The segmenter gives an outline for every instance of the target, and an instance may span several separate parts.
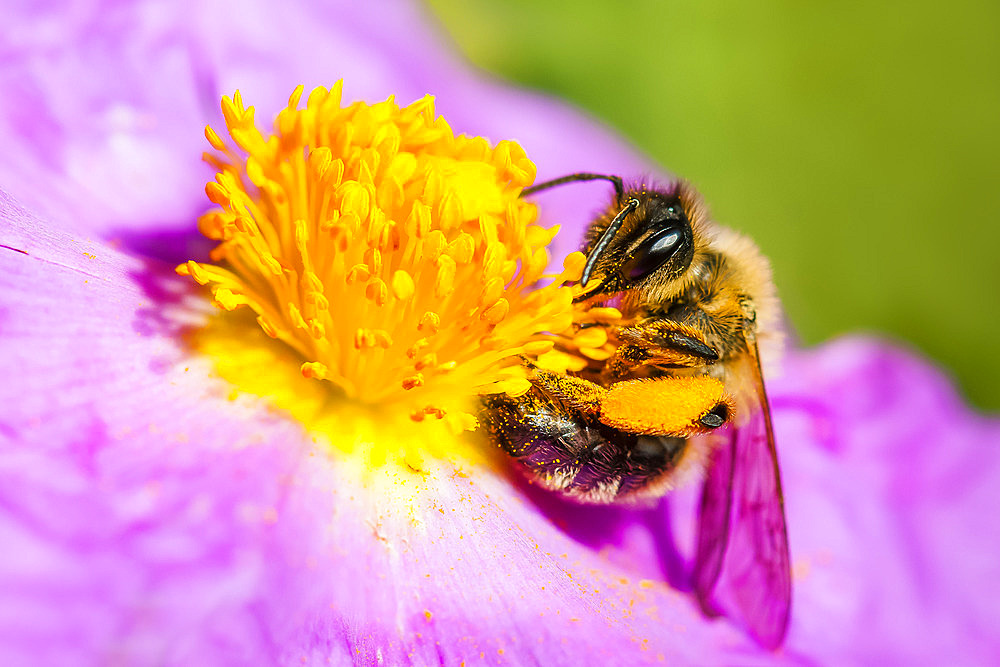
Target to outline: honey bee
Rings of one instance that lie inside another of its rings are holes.
[[[777,306],[768,263],[749,239],[712,224],[696,191],[681,181],[664,187],[628,186],[618,176],[578,173],[527,188],[521,196],[575,181],[607,180],[615,186],[615,200],[590,226],[582,249],[587,258],[574,303],[584,312],[599,306],[614,306],[621,314],[620,321],[589,324],[604,327],[614,352],[607,359],[591,362],[580,372],[563,374],[533,368],[530,372],[531,389],[521,396],[485,395],[480,418],[492,440],[514,458],[534,482],[584,503],[605,503],[657,497],[668,491],[687,468],[705,466],[691,586],[703,610],[711,616],[726,612],[741,622],[762,645],[775,649],[784,640],[790,612],[791,584],[783,498],[771,419],[761,371],[757,338],[771,336]]]

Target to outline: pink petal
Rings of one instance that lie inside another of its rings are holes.
[[[255,104],[261,128],[285,104],[292,89],[301,82],[309,89],[345,78],[345,99],[380,100],[394,94],[402,104],[432,93],[455,131],[521,141],[531,156],[548,156],[541,178],[586,169],[636,175],[650,168],[616,137],[562,103],[486,81],[441,45],[442,41],[419,4],[397,1],[375,13],[363,4],[345,2],[294,4],[275,12],[271,2],[241,2],[240,8],[124,3],[74,7],[21,5],[6,20],[20,27],[0,69],[0,88],[8,92],[0,102],[0,138],[8,149],[0,158],[0,183],[25,206],[59,221],[67,229],[90,230],[103,238],[123,238],[128,245],[140,231],[191,230],[191,219],[206,206],[203,188],[213,172],[198,162],[207,145],[201,132],[206,124],[222,128],[219,100],[239,88],[248,104]],[[604,189],[588,201],[573,192],[546,195],[563,213],[550,221],[579,226],[608,198]],[[576,239],[566,238],[556,255],[576,249]]]

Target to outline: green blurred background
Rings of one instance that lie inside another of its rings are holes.
[[[997,351],[1000,224],[1000,3],[957,0],[946,3],[808,3],[768,0],[758,3],[631,1],[429,0],[432,9],[470,61],[513,82],[554,93],[603,119],[668,169],[693,181],[705,195],[717,220],[751,234],[774,263],[778,287],[790,317],[805,342],[812,343],[849,331],[879,331],[909,342],[951,370],[974,405],[992,410],[1000,409],[1000,355]]]

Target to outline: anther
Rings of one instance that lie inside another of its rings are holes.
[[[424,385],[424,377],[420,372],[413,375],[403,379],[401,385],[404,390],[410,390]]]

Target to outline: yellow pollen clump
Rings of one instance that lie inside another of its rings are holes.
[[[687,436],[706,429],[699,424],[697,420],[721,403],[725,403],[730,413],[733,409],[722,382],[710,376],[695,376],[626,381],[612,385],[602,397],[600,403],[601,421],[608,425],[635,433],[644,433],[652,435],[664,435]]]
[[[546,247],[557,231],[536,225],[536,208],[519,195],[534,179],[536,168],[517,144],[504,140],[493,146],[481,137],[456,136],[442,117],[436,117],[431,96],[401,108],[394,102],[341,104],[341,82],[329,90],[317,87],[300,109],[301,86],[275,120],[275,133],[265,136],[255,127],[253,107],[244,107],[239,92],[221,102],[230,142],[208,127],[205,135],[216,152],[205,157],[219,171],[205,192],[215,207],[198,220],[201,232],[219,243],[211,253],[212,263],[186,262],[177,271],[210,288],[215,302],[223,310],[251,309],[262,331],[292,348],[301,362],[297,370],[304,378],[327,385],[332,396],[418,421],[443,418],[457,430],[474,428],[478,393],[527,391],[523,361],[551,353],[553,336],[566,332],[574,320],[571,290],[562,284],[578,279],[582,261],[574,256],[560,275],[543,276],[550,259]],[[604,342],[594,333],[588,345],[598,349]]]

